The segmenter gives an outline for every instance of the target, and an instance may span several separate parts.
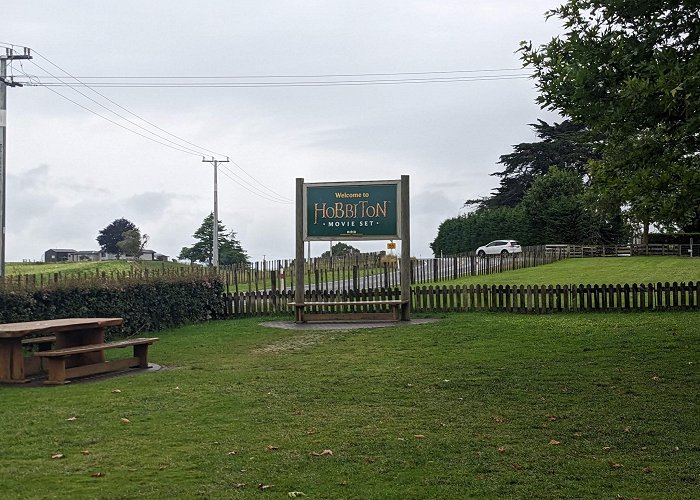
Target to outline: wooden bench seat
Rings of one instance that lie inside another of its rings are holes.
[[[28,338],[21,340],[23,346],[52,344],[56,340],[56,336],[50,336],[36,337]]]
[[[401,319],[401,309],[408,301],[397,299],[392,299],[382,300],[335,301],[306,301],[302,304],[298,304],[294,302],[289,302],[288,305],[295,308],[295,318],[297,322],[322,321],[362,321],[366,320],[370,321],[375,320],[398,321]],[[334,308],[339,307],[353,307],[360,308],[389,306],[390,311],[368,311],[326,312],[306,312],[307,309],[317,307],[326,308]]]
[[[47,362],[48,378],[45,384],[66,384],[66,379],[102,373],[136,367],[147,368],[148,364],[147,358],[148,346],[160,339],[156,338],[135,338],[99,344],[94,344],[54,349],[52,350],[33,352],[34,356],[45,358]],[[98,352],[114,348],[125,348],[133,345],[133,357],[95,363],[85,364],[66,368],[66,361],[70,358],[93,352]]]

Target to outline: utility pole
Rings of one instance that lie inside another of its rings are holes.
[[[20,83],[14,81],[12,77],[7,78],[7,61],[31,59],[30,49],[25,47],[22,55],[15,53],[14,49],[10,48],[5,48],[5,54],[0,54],[0,278],[5,277],[5,249],[6,227],[6,107],[7,87],[22,87]]]
[[[212,265],[217,269],[219,266],[219,258],[218,235],[218,163],[224,163],[230,161],[228,157],[224,160],[218,160],[212,157],[211,161],[203,158],[202,162],[212,163],[214,168],[214,196],[213,229]]]

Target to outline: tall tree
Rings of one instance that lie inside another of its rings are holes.
[[[212,212],[203,221],[201,225],[193,235],[193,237],[196,241],[191,247],[183,247],[178,257],[180,259],[204,263],[211,265],[213,257],[213,241],[214,217]],[[219,260],[220,265],[229,265],[237,263],[246,263],[249,259],[247,254],[236,237],[236,233],[232,231],[227,233],[226,227],[218,220],[218,238]]]
[[[124,239],[124,233],[128,231],[138,230],[135,224],[125,218],[121,218],[115,220],[103,229],[99,231],[98,237],[96,239],[100,246],[102,251],[107,253],[114,254],[119,258],[122,254],[122,250],[119,246],[118,243]]]
[[[520,43],[523,63],[534,69],[539,93],[537,100],[542,107],[557,111],[588,127],[602,142],[601,159],[593,164],[592,176],[602,189],[618,194],[629,207],[629,214],[647,228],[650,222],[679,226],[691,225],[700,207],[700,7],[697,0],[666,0],[653,2],[640,0],[571,0],[548,12],[547,17],[560,17],[567,33],[535,49],[529,41]]]
[[[536,178],[546,174],[552,166],[574,172],[581,178],[587,177],[589,160],[597,158],[594,144],[590,141],[585,127],[569,120],[551,124],[538,118],[538,123],[530,124],[537,136],[538,142],[522,143],[513,146],[513,152],[500,156],[499,163],[505,167],[502,171],[490,174],[501,178],[500,185],[491,196],[480,202],[484,208],[503,207],[513,207],[519,204]]]

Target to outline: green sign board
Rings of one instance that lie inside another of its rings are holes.
[[[380,181],[327,183],[304,183],[304,240],[375,240],[400,239],[400,181],[396,180]]]

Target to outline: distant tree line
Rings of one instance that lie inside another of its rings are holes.
[[[538,47],[522,41],[520,51],[524,66],[533,69],[541,107],[560,113],[566,120],[550,125],[543,121],[533,125],[540,141],[515,145],[512,153],[499,157],[504,170],[491,174],[501,179],[492,196],[464,203],[474,211],[442,222],[431,246],[436,255],[465,252],[494,239],[517,238],[525,245],[553,243],[611,243],[628,241],[632,233],[639,234],[643,243],[647,243],[650,225],[668,232],[700,232],[700,15],[697,0],[668,0],[664,2],[633,2],[613,0],[569,0],[545,15],[559,18],[567,32]]]
[[[504,170],[491,174],[500,178],[500,183],[491,196],[480,199],[466,201],[465,206],[475,207],[475,211],[443,221],[438,230],[438,234],[431,247],[436,255],[461,253],[474,250],[479,246],[496,239],[512,238],[527,246],[552,243],[584,244],[602,244],[619,242],[629,238],[630,230],[623,217],[619,203],[609,203],[597,196],[586,170],[587,162],[596,157],[596,145],[588,140],[588,133],[583,127],[568,120],[551,125],[541,120],[532,125],[540,141],[515,145],[512,153],[500,156],[499,162]]]
[[[97,239],[102,251],[115,255],[119,259],[122,255],[138,260],[149,241],[149,235],[141,233],[140,229],[132,222],[124,218],[115,220],[99,232]],[[213,213],[210,213],[192,236],[196,241],[191,246],[182,248],[177,258],[195,263],[211,265],[213,257],[213,219]],[[247,263],[250,259],[233,231],[228,231],[222,223],[218,220],[218,239],[219,261],[220,265],[229,265],[239,263]]]

